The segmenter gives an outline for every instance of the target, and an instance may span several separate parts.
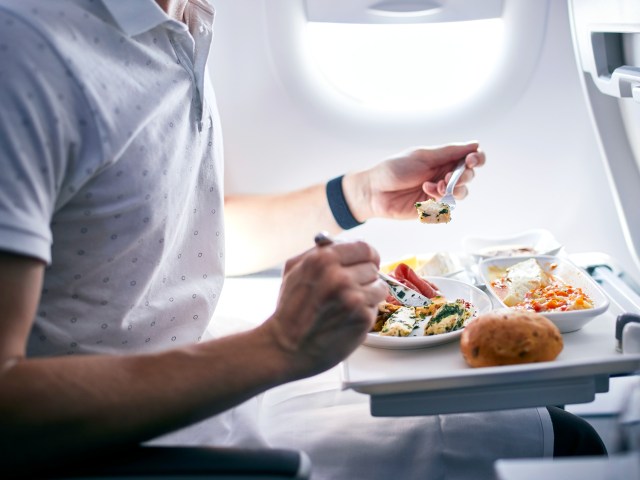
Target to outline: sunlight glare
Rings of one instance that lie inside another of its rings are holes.
[[[314,62],[329,83],[336,89],[353,100],[369,106],[389,110],[438,110],[462,103],[479,93],[491,78],[499,60],[503,46],[503,20],[498,18],[494,19],[444,23],[377,25],[309,22],[307,26],[307,37]]]

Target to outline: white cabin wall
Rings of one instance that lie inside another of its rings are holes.
[[[343,235],[369,240],[386,260],[410,253],[461,250],[461,239],[468,235],[498,236],[512,234],[532,228],[547,228],[571,252],[600,251],[610,254],[629,268],[632,276],[640,277],[626,246],[580,87],[572,46],[566,3],[561,0],[551,0],[545,41],[536,71],[517,102],[481,116],[460,119],[460,128],[451,128],[451,121],[442,129],[436,122],[419,128],[390,127],[384,130],[354,123],[356,116],[347,115],[340,121],[332,122],[308,109],[304,110],[280,82],[267,46],[264,5],[270,3],[256,0],[215,0],[216,14],[215,36],[211,68],[223,125],[226,162],[226,187],[229,192],[258,193],[277,192],[325,180],[347,170],[364,168],[398,151],[414,145],[434,145],[477,138],[488,155],[487,165],[478,171],[468,198],[458,205],[451,224],[431,226],[409,221],[374,220]]]

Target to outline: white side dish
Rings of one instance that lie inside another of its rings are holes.
[[[554,237],[550,232],[544,229],[533,229],[515,235],[502,237],[468,237],[462,240],[463,249],[466,253],[473,256],[477,261],[498,256],[519,256],[542,255],[554,255],[559,252],[562,246]]]
[[[609,306],[609,301],[606,295],[590,275],[569,261],[560,257],[544,255],[538,255],[529,257],[536,260],[544,272],[553,276],[565,284],[579,288],[590,297],[593,302],[593,308],[578,310],[540,312],[557,326],[562,333],[572,332],[579,329],[592,320],[606,311]],[[522,257],[497,257],[483,260],[479,265],[479,273],[483,282],[496,302],[505,308],[509,308],[500,298],[491,286],[491,282],[495,280],[497,272],[503,271],[507,268],[527,260]],[[526,282],[521,277],[519,282]]]

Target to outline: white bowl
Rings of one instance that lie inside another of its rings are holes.
[[[603,314],[609,307],[609,298],[588,273],[567,260],[556,256],[544,255],[534,255],[526,257],[497,257],[484,260],[479,264],[479,273],[487,289],[494,299],[504,308],[509,308],[499,298],[491,286],[491,282],[496,279],[495,271],[506,268],[530,258],[536,259],[545,272],[550,273],[556,278],[566,284],[580,288],[593,300],[594,307],[590,309],[555,312],[539,312],[557,326],[562,334],[578,330],[599,315]],[[551,265],[557,266],[550,272]]]
[[[471,255],[478,261],[498,256],[517,256],[546,255],[554,255],[559,252],[562,246],[549,231],[542,229],[533,229],[515,235],[500,237],[468,237],[462,240],[463,249],[466,253]],[[527,247],[534,250],[520,254],[516,251],[521,247]],[[513,251],[508,255],[506,253],[498,255],[496,253],[502,251],[504,252]]]

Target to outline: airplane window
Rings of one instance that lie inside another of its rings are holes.
[[[488,119],[514,106],[530,83],[544,44],[549,0],[452,0],[434,2],[429,0],[400,1],[372,0],[235,0],[218,4],[217,11],[221,20],[217,28],[214,50],[212,69],[222,107],[235,114],[239,104],[224,104],[240,98],[252,100],[243,104],[254,115],[277,108],[284,122],[287,114],[325,120],[331,128],[384,127],[388,131],[418,131],[428,125],[431,130],[455,125],[459,129],[478,118]],[[255,15],[247,16],[247,8],[255,4]],[[414,12],[396,11],[410,7],[418,10]],[[436,3],[442,7],[428,10],[428,6]],[[235,95],[224,96],[225,88]]]
[[[312,59],[327,81],[337,90],[352,100],[370,107],[401,111],[422,110],[438,110],[464,103],[481,92],[491,80],[503,52],[504,27],[502,18],[457,22],[405,24],[361,24],[309,22],[306,27],[306,38]]]

